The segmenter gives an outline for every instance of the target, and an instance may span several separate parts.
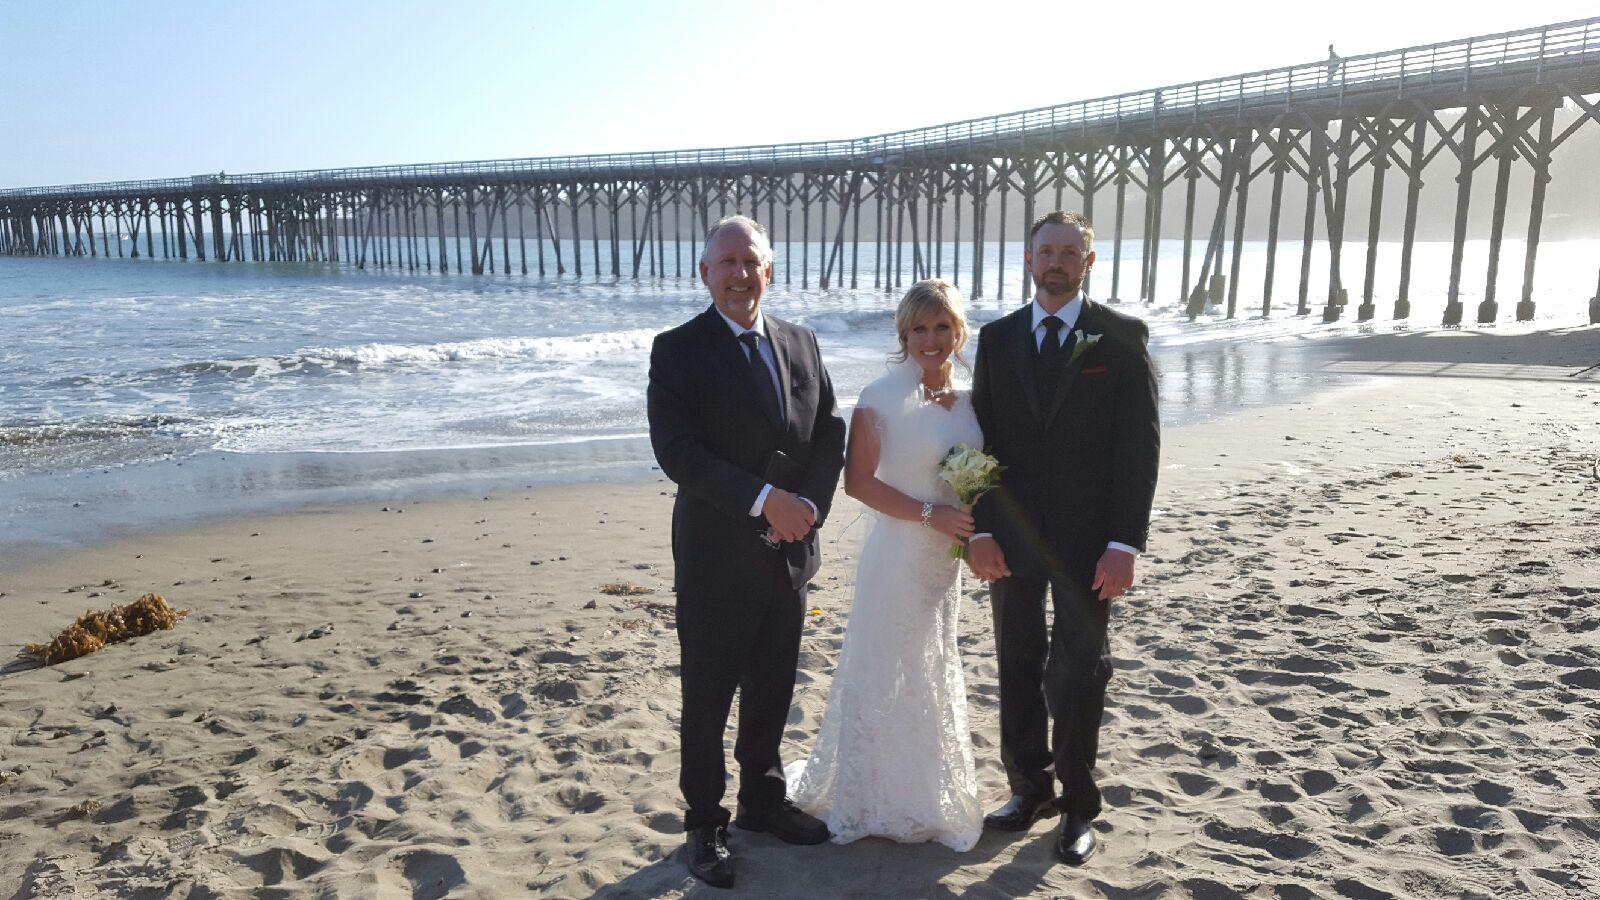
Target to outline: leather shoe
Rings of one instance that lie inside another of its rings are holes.
[[[1005,806],[985,816],[984,828],[1003,831],[1027,831],[1037,820],[1057,814],[1057,810],[1051,797],[1036,798],[1014,793]]]
[[[1095,853],[1099,845],[1091,820],[1080,815],[1066,815],[1055,846],[1056,855],[1065,863],[1072,866],[1080,866]]]
[[[786,843],[800,845],[813,845],[825,842],[832,836],[826,825],[820,820],[803,812],[790,800],[786,798],[772,810],[757,812],[739,806],[734,822],[741,829],[758,832],[768,832]]]
[[[728,888],[734,885],[734,871],[732,855],[726,844],[727,831],[725,826],[705,825],[687,832],[684,853],[689,873],[712,887]]]

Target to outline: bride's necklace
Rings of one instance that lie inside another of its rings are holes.
[[[943,400],[954,395],[954,391],[950,384],[947,382],[939,388],[931,388],[924,383],[919,383],[923,398],[928,402],[943,404]]]

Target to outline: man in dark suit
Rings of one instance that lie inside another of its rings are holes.
[[[977,532],[970,547],[970,565],[978,577],[991,582],[1001,696],[1001,755],[1013,795],[1007,804],[984,820],[989,828],[1024,831],[1040,817],[1059,811],[1064,817],[1055,852],[1067,864],[1081,865],[1098,847],[1092,824],[1102,805],[1093,774],[1110,663],[1107,636],[1110,603],[1132,584],[1135,559],[1145,546],[1160,452],[1156,378],[1146,348],[1146,325],[1083,297],[1080,287],[1095,259],[1092,226],[1082,215],[1055,211],[1032,225],[1025,261],[1039,288],[1031,304],[982,328],[971,396],[988,451],[1004,466],[1000,486],[982,497],[974,510]],[[1047,633],[1044,604],[1048,591],[1055,620]]]
[[[709,233],[699,269],[713,305],[691,321],[658,335],[652,348],[647,395],[651,442],[662,471],[679,486],[671,524],[682,688],[680,787],[687,803],[685,856],[690,873],[716,887],[733,885],[733,864],[726,842],[724,733],[736,687],[740,694],[739,728],[734,753],[739,769],[737,825],[799,844],[821,843],[830,836],[824,823],[800,811],[787,798],[779,751],[794,685],[807,584],[818,568],[817,530],[826,518],[842,467],[845,429],[812,331],[762,314],[760,304],[772,277],[773,250],[763,228],[748,218],[738,215],[720,221]]]

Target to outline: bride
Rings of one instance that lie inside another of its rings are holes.
[[[949,553],[956,540],[972,537],[973,521],[937,475],[942,457],[957,443],[981,448],[983,438],[966,392],[953,389],[951,360],[968,340],[968,330],[958,289],[945,280],[929,279],[915,283],[897,308],[895,322],[900,348],[887,372],[864,389],[850,422],[844,491],[878,513],[860,551],[848,628],[812,756],[790,780],[793,801],[826,822],[836,843],[847,843],[870,834],[905,842],[938,841],[960,852],[972,848],[983,828],[957,637],[960,562]]]

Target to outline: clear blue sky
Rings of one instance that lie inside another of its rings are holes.
[[[1276,2],[1078,4],[1007,0],[876,4],[867,0],[772,3],[459,0],[453,3],[219,0],[146,3],[0,0],[0,186],[309,168],[842,138],[1319,59],[1331,41],[1344,56],[1584,17],[1597,11],[1592,0],[1534,0],[1512,4],[1458,4],[1444,14],[1391,0],[1309,4]]]

